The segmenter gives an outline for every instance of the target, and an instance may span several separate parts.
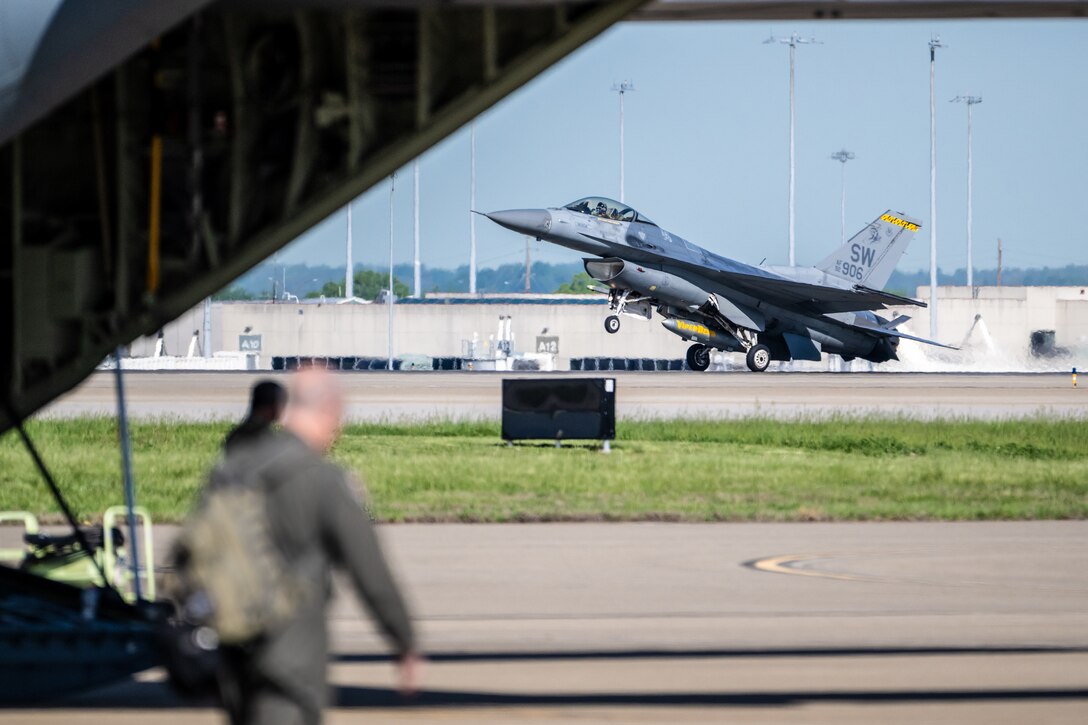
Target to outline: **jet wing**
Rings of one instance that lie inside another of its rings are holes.
[[[772,303],[800,307],[817,314],[884,309],[891,305],[912,305],[924,307],[926,303],[858,285],[851,288],[841,288],[810,284],[771,276],[756,276],[724,270],[705,268],[698,273],[712,280]]]
[[[774,304],[803,308],[808,312],[817,314],[885,309],[890,305],[910,305],[926,307],[926,303],[860,285],[844,288],[809,284],[788,279],[766,271],[713,254],[705,265],[676,259],[662,259],[666,266],[682,269],[719,284]],[[611,246],[615,242],[582,232],[582,236]]]
[[[890,304],[901,305],[909,305],[918,306],[924,308],[929,307],[926,303],[912,298],[896,295],[885,291],[872,288],[861,285],[857,285],[853,288],[858,291],[880,295],[888,300]]]

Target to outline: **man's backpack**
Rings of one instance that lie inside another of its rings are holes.
[[[185,521],[172,550],[173,575],[167,583],[168,592],[178,605],[179,620],[168,635],[167,658],[175,662],[170,672],[181,690],[200,691],[214,678],[219,644],[245,648],[282,629],[296,614],[305,596],[305,588],[272,533],[269,517],[267,473],[273,461],[247,467],[245,461],[229,455],[212,470],[199,503]]]

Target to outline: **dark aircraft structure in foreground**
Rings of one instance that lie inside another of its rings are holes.
[[[586,197],[561,208],[508,210],[485,214],[489,219],[511,230],[595,256],[583,260],[589,276],[606,285],[611,313],[604,321],[606,332],[615,333],[620,329],[620,313],[651,320],[656,308],[666,329],[693,343],[685,355],[690,368],[701,372],[710,366],[710,351],[745,352],[749,370],[764,372],[772,360],[821,360],[823,354],[835,354],[848,361],[858,358],[877,363],[896,360],[899,341],[904,338],[942,347],[948,346],[899,332],[896,328],[910,318],[903,315],[888,320],[872,312],[893,305],[926,306],[922,302],[881,291],[921,223],[900,212],[886,211],[813,268],[752,266],[717,255],[663,229],[634,209],[608,198]]]

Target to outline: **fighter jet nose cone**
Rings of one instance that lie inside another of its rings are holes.
[[[492,212],[485,215],[490,219],[501,226],[513,231],[534,236],[550,230],[552,222],[551,213],[544,209],[518,209]]]

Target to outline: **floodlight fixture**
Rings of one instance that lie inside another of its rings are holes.
[[[966,237],[967,247],[966,281],[968,287],[973,287],[973,172],[972,149],[972,106],[982,102],[982,98],[969,95],[961,95],[954,98],[949,102],[966,104],[967,110],[967,233]]]
[[[795,98],[794,87],[796,46],[810,44],[823,44],[812,37],[801,37],[795,32],[787,37],[777,37],[772,35],[762,42],[766,44],[781,44],[789,46],[789,107],[790,111],[789,128],[789,216],[788,239],[789,244],[788,257],[788,262],[791,267],[795,264],[795,135]]]
[[[845,174],[845,167],[847,162],[855,158],[855,154],[844,147],[842,150],[835,152],[830,155],[830,159],[841,162],[841,243],[845,245],[845,201],[846,197]]]
[[[625,154],[624,131],[624,97],[626,93],[636,90],[634,84],[629,79],[618,83],[614,83],[611,90],[618,93],[619,97],[619,156],[620,160],[619,173],[619,202],[625,202]]]

